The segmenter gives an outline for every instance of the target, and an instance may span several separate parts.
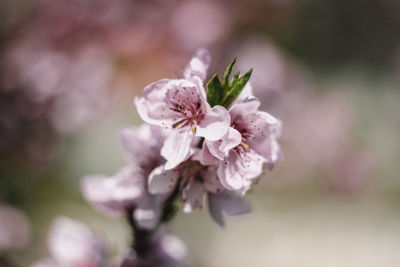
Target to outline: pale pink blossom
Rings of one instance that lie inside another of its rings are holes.
[[[164,170],[163,165],[165,161],[160,154],[160,150],[164,139],[161,132],[160,128],[155,126],[144,125],[138,128],[127,128],[122,130],[120,134],[122,146],[127,159],[130,164],[122,168],[118,173],[113,176],[109,177],[102,175],[91,175],[84,178],[82,182],[82,188],[83,194],[87,201],[95,207],[96,209],[109,215],[126,215],[128,211],[133,211],[132,215],[139,227],[150,229],[155,227],[158,223],[162,210],[162,202],[165,196],[161,195],[154,196],[148,193],[147,184],[147,180],[150,173],[155,172],[165,175],[177,175],[173,172]]]
[[[32,265],[32,267],[85,267],[83,266],[98,267],[109,266],[109,249],[103,237],[95,233],[85,225],[81,223],[65,217],[57,217],[54,221],[49,231],[48,244],[51,255],[51,257],[40,261]]]
[[[244,99],[243,101],[234,103],[229,111],[231,119],[230,128],[222,139],[215,141],[206,140],[204,144],[203,148],[209,151],[208,158],[211,154],[219,160],[218,169],[218,176],[222,184],[226,189],[235,191],[239,190],[243,192],[247,191],[254,180],[261,175],[264,165],[268,165],[270,169],[280,156],[280,149],[276,139],[280,136],[281,126],[280,121],[275,118],[271,115],[258,109],[260,104],[259,100],[253,97]],[[202,160],[206,162],[207,156],[207,152]]]
[[[149,191],[154,194],[163,194],[170,193],[178,186],[180,189],[183,206],[183,211],[187,213],[199,209],[203,208],[206,196],[208,196],[209,208],[211,216],[219,225],[224,226],[222,214],[224,212],[231,216],[249,213],[251,210],[248,204],[242,197],[230,195],[231,192],[227,192],[220,182],[217,176],[217,165],[212,165],[206,166],[201,164],[197,159],[207,158],[198,154],[204,151],[199,149],[194,155],[192,159],[185,162],[172,171],[179,174],[172,176],[171,175],[152,173],[149,178]],[[219,162],[214,160],[214,164]],[[228,207],[231,204],[232,208]],[[233,206],[238,206],[235,209]]]
[[[134,201],[142,197],[145,192],[145,179],[138,168],[129,165],[123,167],[113,176],[108,177],[104,175],[91,175],[84,178],[82,182],[82,188],[84,197],[97,209],[102,212],[112,215],[123,215],[126,211],[134,205]]]
[[[14,44],[7,54],[4,60],[7,70],[0,83],[7,91],[16,93],[18,92],[34,105],[34,110],[27,113],[35,118],[39,115],[45,117],[59,133],[71,133],[96,119],[99,115],[104,113],[113,101],[113,95],[110,89],[114,83],[115,70],[113,64],[113,55],[100,45],[83,45],[73,51],[67,51],[53,47],[45,42],[34,42],[29,37]]]
[[[164,79],[151,84],[144,88],[143,97],[135,99],[135,103],[142,119],[148,123],[161,126],[169,133],[161,151],[161,155],[166,159],[165,170],[173,169],[185,160],[191,155],[191,144],[194,137],[199,136],[211,141],[215,141],[223,137],[229,128],[229,113],[223,106],[216,106],[211,108],[206,99],[206,95],[203,83],[206,76],[210,60],[210,56],[206,50],[199,50],[192,59],[184,72],[184,79]]]
[[[172,192],[176,186],[180,187],[182,192],[183,210],[185,212],[190,212],[195,209],[203,207],[205,192],[211,192],[215,193],[220,192],[224,189],[219,182],[216,173],[216,166],[204,166],[195,161],[189,160],[173,170],[173,173],[177,173],[178,175],[171,176],[164,173],[153,172],[149,178],[149,191],[153,194],[163,194]]]

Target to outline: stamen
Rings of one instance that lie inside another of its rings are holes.
[[[173,124],[172,127],[173,128],[175,129],[176,128],[182,123],[186,120],[184,119],[182,120],[181,120]]]
[[[249,148],[249,146],[245,143],[242,141],[241,144],[247,151]]]

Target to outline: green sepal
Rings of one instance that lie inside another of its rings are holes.
[[[224,97],[221,102],[221,105],[227,108],[230,106],[242,91],[245,86],[249,80],[251,76],[252,72],[253,69],[250,69],[247,73],[240,77],[238,72],[234,77],[231,85],[232,87],[231,88]]]
[[[215,74],[209,81],[206,86],[207,90],[207,100],[208,102],[212,107],[216,105],[219,105],[223,97],[224,92],[224,88],[222,86],[217,74]]]
[[[232,72],[234,66],[236,62],[236,58],[234,58],[232,62],[227,66],[224,72],[223,77],[224,82],[223,87],[225,90],[225,92],[229,91],[230,89],[229,79]]]
[[[240,72],[237,72],[234,76],[232,82],[230,86],[230,89],[233,88],[234,85],[238,82],[240,74]]]

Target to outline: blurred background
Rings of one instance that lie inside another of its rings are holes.
[[[280,140],[285,158],[272,172],[267,172],[248,195],[255,212],[249,216],[229,219],[227,228],[222,230],[210,220],[206,210],[187,215],[180,213],[170,226],[188,245],[190,267],[289,266],[398,266],[400,239],[400,141],[400,2],[396,0],[249,0],[194,1],[190,0],[0,0],[0,254],[23,267],[50,255],[47,245],[47,229],[55,216],[64,215],[83,222],[106,237],[115,256],[125,249],[131,237],[123,219],[111,219],[95,212],[81,197],[79,185],[81,177],[94,173],[114,174],[124,162],[117,134],[120,127],[142,123],[133,104],[134,96],[139,95],[146,84],[165,77],[179,77],[194,51],[202,46],[208,48],[212,55],[211,73],[220,72],[235,56],[238,60],[238,70],[245,71],[254,67],[252,82],[255,93],[262,101],[262,109],[283,120],[283,135]]]

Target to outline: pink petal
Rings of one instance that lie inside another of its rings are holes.
[[[201,172],[201,175],[203,179],[203,185],[206,191],[208,192],[215,193],[219,193],[224,191],[225,190],[221,183],[218,179],[216,169],[215,167],[209,167]]]
[[[230,216],[235,216],[247,214],[252,211],[250,206],[246,200],[242,197],[235,194],[231,192],[225,192],[217,194],[208,193],[208,199],[209,211],[211,216],[216,223],[222,227],[225,225],[223,215],[225,213]]]
[[[272,166],[281,156],[280,148],[276,140],[281,135],[281,122],[267,112],[257,111],[260,103],[257,98],[245,98],[242,102],[234,104],[230,110],[231,119],[234,124],[238,125],[239,128],[245,129],[247,133],[251,137],[244,140],[247,145],[261,156],[264,157],[265,162]]]
[[[192,156],[192,160],[198,161],[203,165],[207,166],[209,165],[218,166],[219,161],[218,160],[218,159],[211,154],[209,150],[207,145],[203,144],[203,145],[202,149],[196,149],[194,155]]]
[[[264,112],[257,112],[257,116],[254,120],[254,124],[256,129],[253,134],[255,136],[250,140],[248,141],[248,145],[253,149],[259,154],[263,156],[267,162],[271,163],[275,163],[279,159],[281,155],[279,146],[276,140],[281,134],[281,122],[277,119],[268,113]]]
[[[160,166],[156,168],[155,168],[149,176],[148,185],[148,189],[151,194],[163,194],[171,192],[174,188],[179,177],[179,172],[176,170],[166,170],[164,166]]]
[[[215,141],[222,138],[227,132],[229,128],[230,122],[230,116],[228,111],[224,107],[220,106],[215,106],[206,113],[203,119],[200,123],[196,129],[197,129],[196,135],[204,137],[206,140]]]
[[[97,266],[103,264],[101,261],[106,250],[106,247],[103,240],[96,235],[85,225],[81,223],[65,217],[58,217],[53,223],[50,230],[48,244],[49,242],[49,248],[53,256],[60,265],[71,266]]]
[[[140,172],[129,166],[123,168],[113,177],[107,177],[99,175],[94,175],[84,178],[81,184],[81,188],[85,199],[98,210],[109,215],[119,215],[123,214],[126,208],[133,205],[134,201],[142,196],[144,189],[144,183],[145,179]]]
[[[176,89],[174,88],[181,89],[187,87],[193,88],[193,87],[197,88],[197,84],[190,81],[181,79],[179,80],[173,80],[166,79],[153,83],[144,88],[143,97],[139,98],[135,98],[135,104],[137,108],[139,114],[142,119],[148,123],[160,126],[167,129],[171,127],[174,123],[180,119],[182,115],[181,114],[171,110],[168,101],[167,96],[169,91]]]
[[[139,127],[133,127],[125,128],[120,131],[120,138],[122,146],[123,151],[128,161],[133,164],[141,166],[145,166],[149,165],[149,161],[153,161],[159,157],[161,160],[160,152],[164,139],[162,135],[160,127],[146,124],[144,124]]]
[[[164,79],[159,81],[152,83],[144,88],[143,97],[136,97],[134,101],[137,108],[139,114],[142,119],[147,122],[153,124],[159,124],[159,116],[153,118],[154,114],[157,114],[157,110],[160,109],[160,105],[162,105],[165,101],[165,93],[167,89],[167,86],[170,80]],[[152,104],[152,101],[156,105],[155,108]]]
[[[252,179],[257,178],[261,174],[263,169],[263,165],[265,162],[264,158],[252,150],[249,151],[243,152],[242,151],[240,155],[238,152],[231,152],[225,160],[220,162],[218,169],[218,176],[222,184],[226,189],[235,191],[238,190],[247,191],[252,183]]]
[[[223,160],[228,154],[230,150],[240,144],[242,140],[241,134],[238,131],[231,127],[229,127],[229,129],[226,135],[219,140],[215,141],[205,141],[205,145],[204,146],[208,148],[210,153],[217,158],[221,160]]]
[[[200,49],[198,50],[197,50],[194,56],[186,68],[184,73],[184,77],[187,79],[191,79],[195,76],[199,77],[204,82],[207,76],[209,65],[210,65],[211,57],[208,51],[204,49]]]
[[[190,146],[193,136],[192,130],[188,127],[184,127],[171,132],[167,138],[161,151],[161,154],[167,161],[165,165],[165,170],[169,170],[174,168],[187,159],[190,155]]]
[[[204,195],[204,189],[203,184],[195,180],[194,180],[183,190],[182,195],[182,199],[184,204],[183,209],[183,211],[187,213],[191,212],[196,209],[201,208],[203,207]]]
[[[259,99],[255,97],[250,97],[252,98],[247,97],[249,98],[245,98],[240,102],[238,102],[232,105],[229,111],[232,117],[236,116],[240,116],[246,117],[246,114],[255,114],[258,110],[260,103]],[[233,117],[232,120],[233,122]]]
[[[265,160],[267,165],[271,169],[276,162],[282,159],[283,155],[282,156],[282,152],[278,143],[275,139],[272,139],[268,138],[262,143],[260,143],[260,147],[256,150],[260,153],[261,153]]]

